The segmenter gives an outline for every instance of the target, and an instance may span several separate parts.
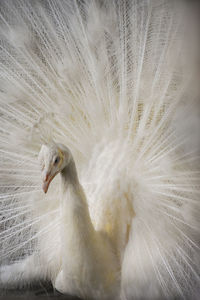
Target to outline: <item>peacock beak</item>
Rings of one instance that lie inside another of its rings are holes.
[[[44,179],[43,181],[43,185],[42,187],[45,194],[47,193],[49,186],[54,177],[59,173],[57,172],[53,175],[52,175],[49,173],[46,174]]]
[[[47,193],[49,186],[50,183],[52,179],[51,178],[50,174],[48,173],[46,173],[43,181],[43,186],[42,186],[44,193]]]

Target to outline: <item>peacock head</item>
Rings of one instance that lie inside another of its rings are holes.
[[[50,183],[56,175],[64,169],[69,163],[71,159],[71,154],[68,148],[61,144],[57,144],[53,143],[49,145],[42,145],[41,149],[39,153],[38,158],[42,172],[43,188],[44,193],[47,193],[49,186]]]

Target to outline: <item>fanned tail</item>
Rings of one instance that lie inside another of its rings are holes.
[[[36,158],[41,145],[51,140],[65,144],[71,149],[87,196],[91,215],[95,228],[106,232],[111,239],[121,263],[121,299],[171,299],[175,297],[193,299],[200,288],[199,221],[200,212],[199,195],[199,112],[195,46],[189,47],[193,43],[191,16],[185,3],[176,1],[47,1],[10,1],[2,0],[0,10],[0,159],[1,163],[0,178],[0,251],[2,263],[14,260],[37,251],[59,226],[57,178],[47,196],[42,195]],[[49,248],[56,253],[57,247],[50,243]]]

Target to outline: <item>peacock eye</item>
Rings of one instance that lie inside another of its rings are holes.
[[[60,158],[61,157],[56,157],[55,162],[54,160],[54,164],[57,164],[59,162]]]

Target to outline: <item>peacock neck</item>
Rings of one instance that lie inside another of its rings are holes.
[[[69,185],[73,185],[74,187],[78,187],[80,185],[79,182],[76,168],[75,163],[73,159],[71,159],[71,160],[67,166],[61,171],[62,191],[65,192]]]
[[[74,161],[73,161],[61,172],[62,188],[61,219],[61,253],[62,261],[61,261],[64,279],[65,282],[69,282],[69,278],[75,287],[80,291],[80,285],[82,290],[89,289],[89,294],[91,287],[95,286],[99,289],[102,289],[102,285],[106,289],[111,288],[115,281],[115,274],[117,274],[117,262],[110,245],[106,239],[102,239],[102,237],[94,228],[90,216],[86,198],[82,187],[79,182]]]
[[[77,173],[74,161],[72,160],[68,165],[61,173],[62,189],[62,201],[61,206],[62,224],[64,224],[63,230],[64,234],[63,238],[65,239],[66,245],[71,247],[72,250],[75,245],[78,250],[77,245],[72,244],[77,243],[82,247],[88,247],[89,242],[93,243],[93,240],[95,233],[91,220],[88,207],[86,198],[82,187],[79,182]]]

